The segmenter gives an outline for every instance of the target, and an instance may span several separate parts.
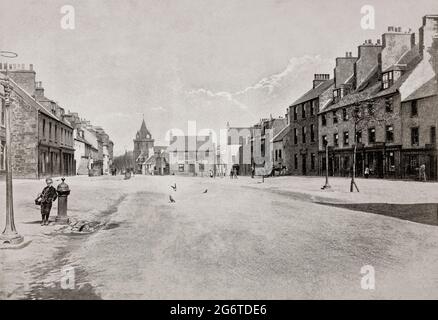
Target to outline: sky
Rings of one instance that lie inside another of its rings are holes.
[[[133,139],[144,117],[148,128],[158,144],[165,144],[165,133],[174,127],[187,133],[187,121],[196,121],[197,130],[209,128],[217,132],[229,122],[231,126],[250,126],[262,118],[284,115],[288,106],[312,87],[313,74],[318,73],[333,73],[335,58],[351,51],[357,56],[357,46],[367,39],[377,40],[388,26],[399,26],[417,31],[425,14],[438,14],[438,0],[302,0],[69,0],[0,0],[0,49],[17,52],[19,57],[10,62],[33,64],[37,74],[37,81],[42,81],[46,96],[56,101],[67,110],[77,112],[95,125],[103,127],[115,144],[114,149],[116,155],[133,148]],[[361,9],[366,4],[375,8],[375,29],[361,29]],[[75,11],[75,28],[66,30],[61,27],[63,5],[72,5]]]

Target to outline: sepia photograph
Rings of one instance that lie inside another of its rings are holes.
[[[122,300],[167,301],[160,318],[185,319],[234,316],[279,319],[268,301],[327,300],[438,300],[438,0],[92,0],[0,0],[0,300]]]

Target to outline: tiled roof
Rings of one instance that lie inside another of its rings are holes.
[[[273,142],[281,142],[284,138],[289,132],[290,130],[290,126],[287,126],[281,130],[273,139]]]
[[[394,82],[392,86],[377,93],[374,97],[377,98],[392,94],[393,94],[399,91],[398,90],[403,84],[407,79],[409,77],[413,70],[412,70],[405,72],[401,77]]]
[[[416,90],[406,98],[402,102],[413,100],[424,98],[435,95],[438,95],[438,85],[437,76],[436,76],[431,79],[425,83]]]
[[[332,85],[334,84],[334,79],[330,79],[322,83],[315,88],[313,88],[307,92],[302,96],[290,105],[292,106],[297,105],[310,100],[314,99],[318,97]]]
[[[381,87],[381,82],[378,82],[361,91],[357,91],[352,93],[345,96],[338,102],[334,104],[330,105],[327,106],[327,107],[320,111],[320,113],[324,113],[328,111],[334,110],[353,104],[353,103],[367,100],[371,98],[378,92]]]
[[[155,162],[155,155],[151,155],[145,162],[145,164],[155,164],[156,160]]]
[[[46,107],[37,101],[27,92],[11,79],[9,79],[11,85],[12,85],[14,92],[18,94],[30,104],[34,106],[37,110],[46,115],[68,126],[72,128],[70,124],[64,121],[53,114],[53,113],[46,109]]]

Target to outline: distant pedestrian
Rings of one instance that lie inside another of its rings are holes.
[[[427,181],[426,174],[426,168],[425,164],[422,164],[419,169],[420,179],[420,181],[426,182]]]
[[[364,175],[366,179],[368,179],[370,174],[370,170],[368,166],[365,168],[365,170]]]
[[[52,207],[52,203],[56,200],[58,195],[56,190],[53,186],[53,181],[51,178],[47,178],[46,181],[47,186],[44,188],[35,201],[35,203],[39,203],[41,207],[41,211],[42,219],[41,226],[48,225],[49,225],[49,220],[50,212]]]
[[[251,178],[254,178],[255,174],[255,167],[253,166],[251,166]]]
[[[237,169],[235,166],[233,169],[233,178],[235,179],[239,178],[237,176]]]

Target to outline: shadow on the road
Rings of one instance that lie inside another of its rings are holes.
[[[438,224],[438,203],[403,204],[375,203],[331,203],[317,202],[318,204],[343,208],[351,210],[371,213],[383,215],[419,223],[437,226]]]

